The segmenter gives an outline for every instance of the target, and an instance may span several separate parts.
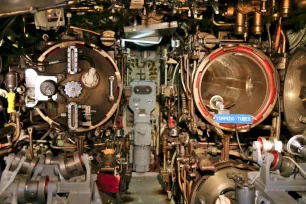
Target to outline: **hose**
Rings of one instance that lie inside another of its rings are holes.
[[[231,191],[235,191],[235,188],[231,187],[229,187],[224,189],[220,192],[220,196],[221,195],[227,194],[226,193]]]

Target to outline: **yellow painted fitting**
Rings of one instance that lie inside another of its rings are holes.
[[[14,113],[16,112],[15,107],[15,98],[16,94],[13,92],[11,92],[7,94],[8,107],[7,111],[10,115],[10,113]]]

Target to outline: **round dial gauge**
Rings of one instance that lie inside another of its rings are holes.
[[[54,82],[49,80],[45,81],[40,85],[40,87],[41,93],[46,96],[51,96],[55,94],[56,92],[56,87]]]

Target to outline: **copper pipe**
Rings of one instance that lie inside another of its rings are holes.
[[[193,182],[193,181],[192,179],[189,183],[189,190],[188,188],[189,194],[189,201],[191,197],[191,193]]]
[[[198,145],[212,146],[216,146],[216,143],[212,142],[197,142]],[[238,143],[234,142],[230,143],[230,146],[238,146]],[[245,143],[241,143],[241,146],[247,146],[249,145]]]
[[[275,42],[275,51],[277,52],[279,47],[281,34],[281,19],[280,17],[278,28],[277,26],[277,30]]]
[[[77,147],[78,153],[79,151],[82,155],[84,152],[84,146],[85,136],[79,136],[77,139]]]
[[[74,146],[60,146],[62,147],[58,146],[55,146],[51,144],[50,143],[50,147],[54,149],[66,150],[70,149],[68,150],[75,149],[78,147]]]
[[[277,117],[273,117],[272,120],[272,130],[274,131],[271,131],[270,137],[272,137],[278,139],[279,139],[280,135],[281,122],[280,121],[280,116],[275,116]]]
[[[163,160],[164,164],[164,170],[166,170],[166,154],[164,152],[163,158],[164,162]]]
[[[191,98],[188,93],[185,85],[184,78],[184,61],[182,57],[181,58],[180,68],[181,72],[180,74],[181,76],[181,82],[183,90],[184,91],[187,98],[187,99],[191,99]]]
[[[52,131],[52,128],[49,128],[47,132],[39,139],[42,140],[43,140],[49,136]]]
[[[106,144],[104,143],[98,143],[94,144],[94,146],[104,146]]]
[[[271,125],[266,125],[260,124],[255,127],[257,129],[267,130],[272,131],[273,130]]]
[[[214,146],[217,144],[213,142],[197,142],[197,144],[202,145]]]
[[[186,195],[189,201],[190,196],[189,187],[189,183],[190,183],[187,179],[186,183],[187,181],[187,187],[186,192],[187,190]]]
[[[222,147],[221,160],[224,161],[229,161],[229,156],[230,148],[229,144],[230,140],[230,135],[224,135],[226,136],[222,137],[222,142],[223,146]]]
[[[185,68],[187,77],[186,75],[186,85],[189,95],[191,95],[192,91],[191,93],[190,84],[190,61],[187,55],[183,56],[186,58],[186,63]]]
[[[12,141],[13,143],[17,141],[18,141],[18,140],[20,136],[21,131],[20,122],[20,117],[18,112],[16,115],[16,129],[14,137]]]
[[[181,181],[180,166],[180,162],[178,159],[177,163],[178,169],[178,181],[181,192],[182,190],[183,192],[182,188],[183,190],[182,186]]]
[[[115,170],[115,168],[111,167],[103,167],[101,168],[100,168],[99,172],[114,172]]]
[[[30,156],[32,160],[34,158],[33,145],[33,134],[32,136],[33,131],[33,127],[28,127],[27,130],[28,130],[29,138],[29,144]]]
[[[188,204],[188,201],[185,195],[183,187],[181,181],[181,177],[180,166],[180,162],[178,159],[177,163],[178,169],[178,181],[180,189],[182,192],[185,202]]]
[[[233,23],[226,23],[216,22],[214,17],[214,13],[213,11],[212,18],[212,22],[215,26],[222,27],[228,27],[236,25]]]
[[[200,167],[200,170],[203,171],[214,171],[215,170],[215,166],[213,165],[211,166],[207,166],[203,167],[205,166]]]
[[[212,130],[218,134],[219,136],[224,137],[225,134],[224,133],[221,129],[215,126],[211,125],[207,125],[207,128]]]
[[[192,128],[191,132],[194,133],[196,133],[197,129],[196,118],[195,113],[194,102],[193,100],[189,103],[191,103],[191,118],[192,118],[191,122]],[[193,62],[193,69],[191,79],[191,84],[193,84],[193,81],[192,80],[194,77],[197,66],[197,63],[195,59]]]
[[[188,204],[187,193],[187,182],[186,175],[186,171],[184,168],[183,173],[183,180],[184,184],[183,189],[184,187],[184,193],[183,191],[185,199],[185,200],[187,204]]]
[[[71,30],[72,29],[78,30],[90,33],[96,35],[101,36],[101,34],[97,32],[87,29],[85,29],[73,26],[70,26]]]
[[[284,53],[286,52],[286,42],[287,44],[286,36],[283,30],[281,30],[282,42],[282,47],[281,52]]]

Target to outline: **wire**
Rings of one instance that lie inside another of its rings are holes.
[[[250,160],[248,156],[246,155],[245,154],[241,146],[239,137],[238,132],[236,129],[236,134],[238,145],[242,155],[248,160]]]
[[[174,85],[174,82],[177,71],[180,63],[178,62],[174,70],[173,76],[172,77],[171,84]]]
[[[62,63],[66,63],[68,61],[65,59],[59,60],[47,62],[46,61],[42,62],[37,62],[33,61],[26,56],[27,55],[21,54],[21,56],[27,63],[38,66],[44,66],[58,64]]]
[[[260,174],[258,174],[251,182],[252,186],[256,180],[260,177]]]
[[[300,173],[304,174],[301,176],[306,176],[306,173],[298,163],[290,157],[286,156],[283,156],[283,158],[287,158],[288,159],[295,164],[295,166],[299,169]]]
[[[240,149],[240,150],[243,154],[244,152],[241,146],[239,137],[238,132],[236,129],[236,134],[238,145]]]
[[[62,10],[61,9],[57,9],[56,11],[56,15],[58,15],[58,19],[56,24],[58,25],[56,25],[58,28],[61,20]]]

